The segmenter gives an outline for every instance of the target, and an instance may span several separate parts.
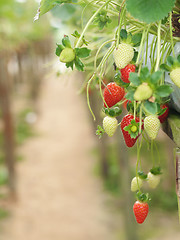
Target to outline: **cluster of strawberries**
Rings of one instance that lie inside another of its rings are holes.
[[[169,112],[169,108],[168,104],[161,105],[161,109],[164,110],[159,116],[151,114],[147,116],[141,114],[141,119],[136,111],[133,113],[130,112],[122,118],[121,122],[122,123],[118,124],[117,116],[119,116],[119,109],[122,104],[126,101],[126,89],[121,86],[119,86],[117,82],[110,82],[104,90],[104,111],[106,115],[103,120],[103,130],[109,137],[113,136],[119,124],[120,125],[125,142],[128,147],[133,147],[143,130],[145,130],[150,140],[154,140],[157,136],[160,128],[160,123],[163,123],[167,117]],[[130,84],[129,78],[131,73],[136,71],[136,66],[131,63],[134,55],[133,47],[129,44],[121,43],[114,53],[114,58],[116,66],[119,68],[121,80],[125,83]],[[132,179],[131,186],[131,191],[135,192],[139,190],[142,186],[145,179],[148,183],[150,188],[156,188],[160,181],[160,177],[161,171],[159,167],[153,167],[147,175],[142,172],[138,172],[136,176]],[[134,205],[133,209],[136,219],[137,223],[143,223],[146,218],[148,214],[149,208],[147,201],[148,201],[148,194],[144,194],[139,191],[137,194],[137,200]],[[150,87],[146,84],[142,84],[138,86],[134,94],[135,102],[140,102],[144,100],[149,99],[152,95],[152,91]]]

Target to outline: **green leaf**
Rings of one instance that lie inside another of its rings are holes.
[[[180,55],[178,55],[177,59],[180,64]]]
[[[137,58],[138,54],[138,53],[139,52],[134,50],[134,56],[132,60],[133,63],[136,63]]]
[[[128,92],[125,96],[126,99],[132,101],[134,101],[134,96],[135,90],[132,90],[128,91]]]
[[[84,65],[80,59],[78,58],[80,57],[76,57],[75,60],[75,66],[78,71],[84,71]]]
[[[126,88],[131,84],[127,83],[124,83],[126,82],[122,81],[121,77],[121,73],[119,72],[115,74],[114,79],[114,80],[117,84],[118,85],[124,88]]]
[[[162,64],[160,65],[160,69],[161,69],[165,71],[170,71],[171,69],[171,67],[166,64]]]
[[[91,50],[85,47],[83,48],[75,48],[76,57],[77,56],[80,58],[85,58],[89,56],[90,56]]]
[[[138,47],[139,46],[141,41],[142,35],[141,33],[138,33],[134,35],[133,34],[132,39],[133,45],[134,47]]]
[[[173,89],[168,85],[163,85],[159,86],[156,90],[156,94],[160,96],[161,97],[168,97],[173,91]]]
[[[162,72],[160,71],[156,71],[158,72],[154,72],[151,76],[151,83],[156,84],[157,84],[159,80],[160,80],[162,76]]]
[[[77,38],[81,37],[80,36],[80,35],[76,29],[73,34],[70,34],[73,36]]]
[[[171,12],[174,6],[175,2],[175,0],[135,0],[137,1],[131,0],[126,0],[126,4],[127,10],[133,17],[139,20],[144,22],[149,23],[155,22],[160,20],[167,16],[169,12]]]
[[[73,71],[73,65],[74,61],[68,63],[66,63],[66,67],[69,68],[70,67]]]
[[[146,82],[147,79],[150,75],[148,67],[145,67],[141,69],[140,75],[140,79],[144,82]]]
[[[167,60],[167,64],[170,66],[172,66],[174,63],[174,58],[172,56],[168,56]]]
[[[62,43],[65,47],[70,48],[71,48],[71,43],[69,38],[66,34],[62,40]]]
[[[59,56],[60,56],[60,54],[64,48],[64,46],[62,45],[56,44],[57,46],[56,51],[56,55]]]
[[[120,37],[123,41],[123,39],[127,39],[127,31],[125,29],[121,29],[120,33]]]
[[[137,73],[131,72],[129,75],[129,79],[132,84],[136,86],[138,86],[142,83],[141,82],[139,78]]]
[[[150,102],[147,100],[146,102],[145,100],[144,106],[146,111],[151,114],[156,114],[157,112],[157,104],[155,103]]]

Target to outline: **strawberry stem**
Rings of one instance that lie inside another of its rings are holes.
[[[170,32],[171,43],[172,49],[173,57],[175,57],[174,45],[173,41],[173,37],[172,24],[172,12],[170,12],[169,18]]]
[[[140,123],[139,130],[139,134],[141,134],[142,124],[142,109],[143,105],[141,103],[140,107],[140,111],[139,115],[140,119]]]
[[[117,32],[117,36],[116,47],[117,49],[120,41],[120,32],[122,25],[125,11],[125,7],[123,7],[125,1],[123,1],[119,11],[119,24]]]
[[[151,141],[151,154],[153,162],[153,169],[155,166],[155,162],[153,149],[153,145],[154,141],[152,139]]]
[[[156,64],[155,71],[157,71],[159,67],[160,57],[161,43],[161,20],[160,20],[158,25],[157,40],[157,53]]]
[[[96,118],[94,114],[90,105],[89,94],[89,88],[91,83],[95,76],[95,73],[94,73],[91,78],[90,78],[88,82],[86,91],[87,97],[87,104],[90,111],[93,117],[93,118],[95,122]]]
[[[143,46],[144,40],[146,35],[146,31],[145,28],[144,28],[142,36],[140,45],[137,58],[136,62],[136,66],[138,64],[140,59],[141,53]]]
[[[134,101],[134,120],[136,117],[136,101]]]
[[[138,189],[141,194],[140,185],[139,187],[138,175],[139,177],[138,173],[138,169],[140,158],[140,153],[141,145],[139,145],[139,139],[137,139],[137,155],[136,170],[136,176]]]

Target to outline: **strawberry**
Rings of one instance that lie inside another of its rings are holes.
[[[73,49],[68,47],[65,47],[62,51],[60,55],[60,58],[59,58],[61,62],[66,63],[72,62],[75,58],[75,53]]]
[[[107,85],[107,86],[104,90],[104,99],[106,103],[106,104],[104,102],[104,107],[107,107],[108,106],[109,108],[113,106],[117,103],[122,100],[125,94],[125,92],[124,88],[121,87],[116,84],[117,83],[112,82]],[[107,106],[105,105],[107,104]]]
[[[128,64],[125,68],[121,69],[120,70],[121,74],[121,78],[123,82],[128,83],[130,83],[129,79],[129,75],[131,72],[135,72],[136,67],[134,67],[136,66],[132,64]]]
[[[144,128],[146,131],[150,139],[153,140],[157,137],[160,127],[160,121],[157,116],[153,115],[151,115],[149,116],[144,119]]]
[[[120,43],[117,49],[114,50],[114,59],[116,66],[120,69],[122,69],[131,62],[134,56],[134,51],[133,47],[129,44],[125,43]]]
[[[174,69],[170,72],[170,77],[171,79],[174,83],[176,85],[180,88],[180,67],[178,67]]]
[[[142,179],[138,177],[138,184],[137,181],[137,177],[134,177],[131,182],[131,190],[132,192],[136,192],[138,189],[142,187],[143,183],[143,180]],[[138,187],[139,184],[139,188]]]
[[[156,188],[160,181],[160,175],[154,175],[153,173],[149,172],[148,175],[148,181],[147,179],[150,188],[154,188],[152,189]]]
[[[162,114],[159,116],[158,117],[161,123],[162,123],[167,119],[169,112],[169,105],[167,104],[163,104],[165,105],[161,105],[161,109],[165,109],[166,107],[166,111]]]
[[[137,101],[141,101],[146,100],[150,98],[152,96],[153,92],[149,85],[146,83],[142,83],[142,84],[138,86],[134,94],[134,99]]]
[[[130,114],[128,114],[124,116],[121,122],[121,128],[124,138],[125,142],[128,147],[133,147],[136,141],[139,136],[139,126],[138,128],[139,119],[137,116],[134,121],[134,116]],[[142,128],[143,130],[143,126],[142,124]]]
[[[137,223],[142,224],[145,220],[147,216],[149,211],[149,207],[147,202],[136,201],[134,204],[133,209],[133,210]]]
[[[116,118],[114,117],[106,116],[103,120],[103,127],[105,131],[108,135],[110,137],[112,137],[114,134],[117,128],[118,124],[118,122]]]

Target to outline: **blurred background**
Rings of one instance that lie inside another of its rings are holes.
[[[102,123],[102,102],[95,85],[90,89],[90,102],[98,120],[94,122],[87,107],[85,92],[86,86],[83,82],[90,76],[93,58],[89,62],[89,72],[82,73],[67,71],[55,55],[56,44],[65,34],[70,35],[74,29],[81,29],[81,18],[82,8],[76,5],[68,4],[62,5],[53,9],[50,14],[46,14],[39,21],[33,22],[33,19],[37,12],[39,1],[27,0],[0,0],[0,7],[0,163],[0,240],[99,240],[139,240],[143,239],[154,240],[172,240],[180,239],[177,206],[177,199],[175,189],[175,174],[173,152],[175,145],[161,130],[157,143],[160,154],[163,173],[160,185],[156,190],[151,192],[150,213],[143,225],[137,225],[132,212],[132,207],[136,197],[130,190],[130,183],[135,174],[136,154],[136,147],[128,150],[125,146],[119,129],[113,138],[104,137],[99,140],[95,133],[98,124]],[[151,168],[150,152],[144,142],[141,154],[143,166],[147,171]],[[99,44],[106,37],[101,30],[94,37]],[[105,80],[105,84],[112,80],[111,70]],[[89,8],[84,17],[86,19],[91,12]],[[113,27],[116,21],[111,21]]]

